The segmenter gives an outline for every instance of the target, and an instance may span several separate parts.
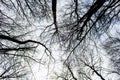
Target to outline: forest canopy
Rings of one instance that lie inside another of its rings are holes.
[[[45,69],[48,73],[48,80],[105,80],[120,80],[120,53],[119,55],[120,49],[120,37],[119,39],[120,31],[119,25],[120,17],[120,0],[0,0],[0,79],[3,80],[34,80],[34,73],[32,65],[38,64],[41,66],[49,66]],[[113,77],[109,77],[112,75],[115,76],[115,79]],[[50,67],[52,66],[56,67],[53,69]]]

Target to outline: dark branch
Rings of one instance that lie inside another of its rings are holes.
[[[18,51],[27,50],[31,50],[32,48],[36,48],[34,47],[23,47],[19,48],[0,48],[0,51],[5,51],[3,52],[12,51]]]
[[[52,52],[42,43],[37,41],[31,40],[21,41],[10,37],[5,35],[0,35],[0,39],[8,40],[16,43],[21,44],[32,43],[36,43],[41,45],[50,53]]]
[[[56,10],[57,6],[57,0],[52,0],[52,6],[53,18],[56,31],[57,33],[58,31],[57,22],[57,18],[56,16],[57,8]]]
[[[69,65],[66,65],[68,69],[74,80],[78,80],[77,79],[74,75],[74,74]]]
[[[20,54],[14,54],[3,52],[0,53],[1,54],[7,55],[11,56],[9,55],[13,56],[22,57],[30,59],[38,63],[41,63],[39,61],[29,56]]]
[[[99,76],[102,80],[106,80],[105,79],[100,73],[97,72],[99,71],[95,70],[96,69],[92,66],[91,66],[82,60],[81,60],[85,65],[95,72],[97,76]]]

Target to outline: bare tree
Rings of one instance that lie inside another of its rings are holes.
[[[0,79],[3,80],[13,80],[13,78],[17,80],[22,78],[24,79],[28,77],[25,77],[27,73],[27,71],[31,71],[27,68],[29,66],[26,64],[29,59],[29,61],[31,60],[38,63],[41,63],[41,60],[36,58],[33,56],[36,51],[35,51],[36,49],[39,45],[43,47],[44,47],[44,51],[46,52],[46,55],[51,54],[51,51],[47,48],[45,44],[40,41],[33,39],[29,38],[29,35],[27,39],[26,36],[27,35],[31,32],[30,31],[26,29],[29,27],[26,27],[31,25],[31,20],[35,19],[39,17],[45,17],[47,18],[48,16],[46,12],[49,12],[44,10],[48,9],[46,8],[48,7],[46,1],[44,2],[43,0],[42,2],[34,1],[34,2],[26,0],[24,1],[18,0],[14,1],[12,0],[8,1],[4,0],[0,0],[0,36],[0,62],[1,60],[0,69]],[[34,19],[29,19],[32,17]],[[43,13],[41,12],[44,11]],[[37,14],[40,13],[42,14]]]
[[[106,71],[105,71],[103,66],[102,65],[103,62],[101,56],[94,51],[90,49],[86,48],[83,48],[85,49],[80,52],[74,53],[74,56],[72,53],[72,57],[70,57],[65,63],[63,58],[62,62],[63,60],[63,67],[61,71],[62,72],[55,73],[54,78],[56,80],[56,79],[59,80],[92,80],[97,79],[93,77],[96,76],[98,80],[107,80],[107,76],[106,78],[104,72],[108,72]]]
[[[64,11],[58,11],[58,0],[6,0],[0,0],[0,51],[0,55],[5,57],[3,58],[6,59],[12,59],[14,62],[17,58],[18,62],[20,62],[23,60],[29,59],[35,61],[35,62],[39,62],[39,60],[38,60],[32,56],[36,51],[35,51],[38,46],[42,46],[43,47],[45,51],[47,56],[52,56],[50,49],[45,45],[50,45],[55,43],[60,44],[60,47],[65,50],[64,54],[66,59],[62,59],[64,60],[63,62],[66,68],[67,73],[66,74],[68,75],[65,75],[59,76],[65,80],[71,79],[76,80],[80,79],[85,80],[92,80],[90,71],[94,73],[103,80],[105,80],[105,78],[100,74],[101,67],[96,67],[95,63],[97,59],[93,60],[93,59],[94,58],[90,56],[96,56],[93,54],[89,55],[88,51],[91,46],[92,45],[97,48],[96,44],[97,44],[95,41],[99,40],[100,36],[104,33],[106,33],[111,26],[115,23],[119,21],[120,15],[120,11],[119,7],[120,5],[120,1],[118,0],[86,0],[69,0],[67,4],[65,4],[61,9]],[[81,70],[76,72],[81,76],[77,78],[71,65],[72,64],[75,68],[77,63],[81,65],[77,65],[78,68],[79,66]],[[4,71],[3,70],[2,77],[0,78],[5,77],[5,75],[4,74],[10,70],[11,70],[12,65],[17,65],[17,62],[15,62],[5,68],[9,68]],[[39,31],[37,38],[32,38],[37,35],[30,35],[36,32],[38,29]],[[17,79],[17,76],[8,74],[11,76],[6,76],[7,79],[7,77],[16,77]],[[85,71],[86,67],[90,70],[87,72]],[[29,30],[29,28],[33,28],[36,30]],[[7,58],[4,56],[8,56]],[[2,56],[0,59],[2,60]],[[9,63],[12,62],[11,60]],[[21,67],[23,66],[18,65]],[[92,51],[91,48],[90,51]],[[1,66],[4,67],[4,65]],[[99,60],[98,63],[100,62]]]

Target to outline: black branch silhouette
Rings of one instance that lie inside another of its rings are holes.
[[[52,0],[52,6],[53,18],[54,23],[56,31],[57,32],[58,32],[57,19],[57,15],[56,17],[57,13],[57,0]]]
[[[46,47],[47,46],[42,43],[37,41],[32,40],[28,40],[22,41],[16,39],[9,36],[4,35],[0,35],[0,39],[8,40],[16,43],[21,44],[32,43],[36,43],[41,45],[50,53],[52,52]]]

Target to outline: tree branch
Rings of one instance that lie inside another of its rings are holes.
[[[91,66],[82,60],[81,60],[84,64],[96,73],[96,75],[97,75],[103,80],[105,80],[105,78],[103,78],[103,77],[100,73],[99,74],[97,70],[95,70],[93,66]]]
[[[8,40],[16,43],[21,44],[32,43],[36,43],[41,45],[50,53],[52,52],[42,43],[37,41],[31,40],[21,41],[8,36],[4,35],[0,35],[0,39]]]
[[[56,31],[57,33],[58,31],[57,22],[56,18],[57,20],[56,15],[56,11],[57,13],[56,7],[57,9],[57,0],[52,0],[52,6],[53,18]]]
[[[66,65],[73,78],[75,80],[77,80],[77,78],[75,77],[73,72],[69,66],[70,65]]]
[[[0,48],[0,51],[5,51],[3,52],[12,51],[17,51],[26,50],[30,50],[32,48],[36,48],[34,47],[22,47],[18,48]]]

